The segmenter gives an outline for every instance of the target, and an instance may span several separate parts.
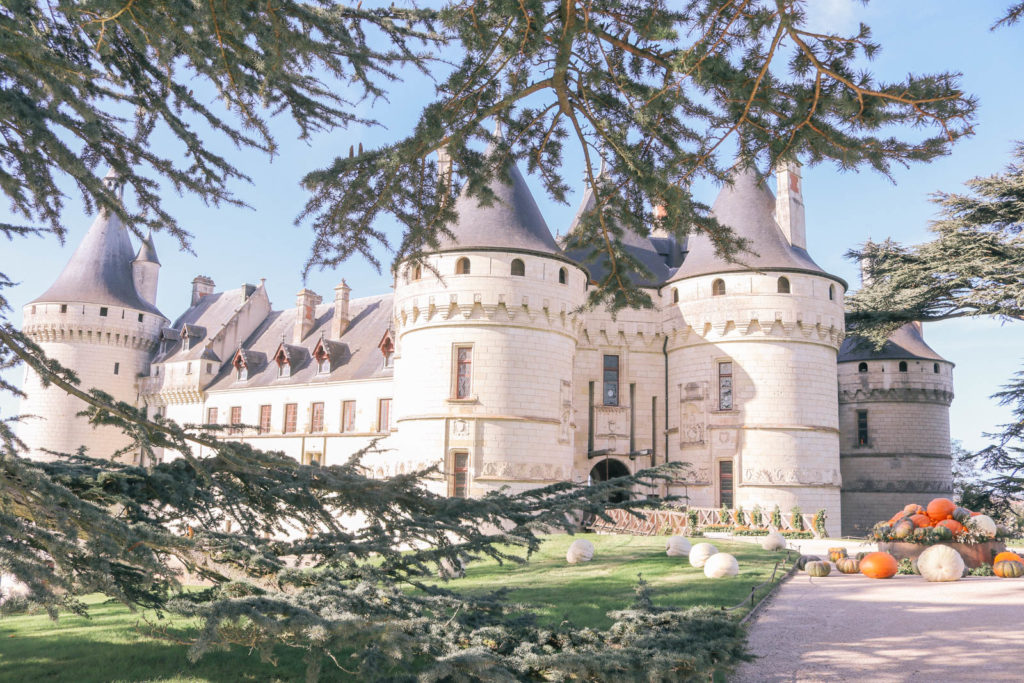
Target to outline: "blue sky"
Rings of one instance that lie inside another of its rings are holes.
[[[956,0],[878,0],[866,6],[851,0],[810,0],[811,27],[852,32],[861,21],[869,25],[883,50],[870,67],[881,79],[900,79],[907,73],[961,71],[964,89],[981,99],[975,135],[957,145],[952,154],[930,164],[893,169],[894,183],[873,171],[843,172],[828,164],[803,169],[809,250],[821,267],[846,279],[853,288],[859,284],[856,266],[842,258],[846,250],[870,238],[912,242],[926,240],[929,220],[936,214],[928,195],[938,190],[957,191],[968,178],[997,172],[1007,164],[1014,139],[1024,139],[1024,90],[1018,86],[1020,64],[1024,64],[1024,26],[990,32],[988,28],[1005,5],[1003,1],[968,3]],[[214,141],[254,179],[251,185],[237,184],[233,189],[253,210],[208,207],[195,197],[168,196],[167,206],[193,234],[194,255],[179,250],[170,238],[158,234],[156,244],[162,263],[158,307],[173,320],[187,305],[194,275],[210,275],[222,289],[265,278],[275,308],[294,306],[295,293],[304,285],[301,272],[311,241],[310,231],[293,223],[307,197],[297,183],[304,173],[326,164],[353,145],[371,146],[403,134],[433,90],[428,82],[409,82],[399,87],[391,102],[360,106],[389,125],[385,128],[339,130],[319,136],[309,144],[294,141],[294,129],[286,119],[272,122],[282,151],[273,160],[254,152],[239,152]],[[956,397],[952,409],[952,436],[971,448],[984,446],[983,432],[995,429],[1009,414],[987,398],[1024,360],[1024,324],[1006,325],[986,320],[963,320],[926,325],[925,337],[933,348],[955,364]],[[92,220],[73,196],[63,216],[69,235],[64,247],[51,238],[0,242],[0,269],[19,284],[7,294],[17,306],[41,294],[57,275]],[[311,273],[305,285],[327,297],[343,276],[358,297],[383,292],[390,288],[389,255],[381,252],[382,274],[358,258],[333,271]],[[564,206],[546,199],[534,178],[529,182],[553,232],[565,232],[580,201],[581,186]],[[0,395],[0,416],[16,411],[16,402]],[[709,204],[718,189],[709,184],[696,189]],[[570,179],[579,175],[579,159],[566,161]],[[0,219],[13,219],[0,207]],[[11,315],[20,324],[21,309]]]

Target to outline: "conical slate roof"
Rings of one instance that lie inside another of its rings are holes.
[[[147,236],[142,242],[134,261],[142,261],[151,262],[160,265],[160,262],[157,256],[155,246],[153,240],[152,231]]]
[[[117,215],[102,209],[57,279],[49,289],[30,303],[50,302],[89,303],[124,307],[161,315],[160,311],[140,297],[135,288],[131,264],[135,256],[127,230]]]
[[[729,227],[740,237],[748,239],[750,252],[736,255],[743,263],[731,263],[717,256],[711,240],[702,232],[691,235],[688,241],[688,255],[671,280],[676,280],[722,272],[769,270],[782,270],[824,272],[813,260],[805,249],[790,245],[775,220],[775,198],[752,168],[735,173],[732,185],[724,185],[712,207],[712,214],[720,223]]]
[[[449,228],[456,239],[441,238],[439,250],[471,249],[477,248],[518,250],[554,254],[561,253],[522,175],[516,165],[509,166],[510,184],[497,179],[488,184],[495,195],[495,201],[489,206],[481,206],[478,198],[469,196],[464,189],[454,206],[459,218]]]
[[[846,337],[840,349],[838,362],[852,362],[872,360],[901,360],[906,359],[947,361],[930,347],[925,341],[918,323],[907,323],[892,333],[880,350],[875,350],[871,344],[854,335]]]

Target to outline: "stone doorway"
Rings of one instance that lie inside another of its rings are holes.
[[[616,478],[627,476],[631,474],[627,466],[618,460],[611,458],[605,458],[596,464],[590,472],[589,477],[590,483],[594,484]],[[629,494],[625,492],[617,492],[610,497],[609,501],[613,503],[618,503],[623,502],[629,499]]]

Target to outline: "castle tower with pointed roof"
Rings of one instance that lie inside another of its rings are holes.
[[[151,239],[146,240],[136,256],[127,229],[115,213],[102,209],[54,283],[44,293],[24,307],[23,329],[50,357],[78,374],[81,389],[100,388],[118,400],[136,404],[139,377],[146,374],[162,328],[167,321],[155,305],[156,275],[160,265]],[[75,415],[83,409],[81,401],[54,386],[43,387],[37,375],[29,368],[23,385],[28,396],[21,404],[20,413],[29,417],[19,426],[18,434],[33,450],[33,457],[48,459],[53,457],[39,448],[70,454],[84,444],[90,456],[107,458],[126,445],[127,441],[116,428],[91,426],[85,418]],[[104,181],[121,197],[120,179],[111,172]]]

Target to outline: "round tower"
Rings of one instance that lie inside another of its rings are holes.
[[[155,306],[156,277],[153,265],[160,268],[150,239],[140,251],[148,277],[144,297],[135,286],[140,260],[135,258],[128,232],[116,214],[102,209],[52,287],[24,307],[23,330],[51,358],[78,374],[81,390],[100,389],[119,400],[135,405],[138,394],[138,377],[146,373],[161,330],[167,320]],[[45,450],[71,454],[83,445],[92,457],[110,457],[129,442],[117,428],[93,426],[76,414],[86,407],[84,403],[55,386],[43,387],[36,373],[27,368],[23,388],[27,396],[21,403],[20,414],[28,416],[18,427],[18,436],[31,448],[30,457],[45,460],[55,458]],[[120,180],[111,173],[104,181],[121,196]]]
[[[843,343],[838,364],[843,490],[843,535],[864,535],[873,525],[909,503],[925,504],[934,497],[950,497],[952,493],[952,468],[950,442],[949,409],[953,396],[952,364],[929,347],[923,338],[921,324],[915,322],[903,326],[894,332],[880,350],[876,350],[866,341],[852,336]]]
[[[751,252],[737,255],[743,263],[730,263],[717,256],[710,240],[703,233],[690,237],[684,262],[661,291],[666,323],[670,408],[669,429],[676,425],[671,456],[694,466],[686,491],[693,505],[752,509],[756,504],[767,512],[777,505],[786,513],[796,506],[809,515],[825,508],[829,535],[840,533],[841,487],[838,409],[835,393],[837,352],[844,335],[843,298],[847,284],[822,270],[806,252],[799,168],[790,164],[779,169],[778,200],[753,170],[738,172],[716,199],[711,214],[748,242]]]
[[[424,464],[441,463],[445,479],[436,486],[440,492],[455,496],[478,496],[507,485],[516,491],[570,479],[573,463],[572,384],[577,322],[573,312],[585,301],[586,272],[561,254],[518,168],[510,167],[511,182],[491,181],[496,201],[487,207],[465,193],[456,200],[457,221],[450,227],[455,239],[447,239],[419,265],[403,264],[398,270],[394,302],[395,359],[394,412],[400,453],[418,454]]]

